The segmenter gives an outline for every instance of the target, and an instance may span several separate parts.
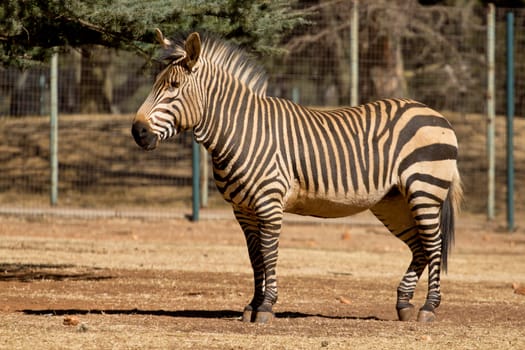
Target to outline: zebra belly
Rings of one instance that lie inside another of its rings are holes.
[[[375,191],[372,193],[357,193],[346,195],[323,195],[300,192],[292,193],[285,199],[284,211],[295,214],[327,218],[333,218],[350,216],[366,210],[373,206],[377,203],[386,195],[387,191]]]

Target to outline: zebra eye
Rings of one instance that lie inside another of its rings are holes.
[[[177,81],[171,81],[169,85],[169,89],[171,92],[174,88],[175,89],[179,87],[179,82]]]

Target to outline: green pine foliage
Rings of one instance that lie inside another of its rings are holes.
[[[64,47],[80,47],[86,45],[97,45],[133,51],[150,58],[155,48],[154,28],[158,27],[167,35],[195,30],[212,32],[260,53],[267,53],[275,50],[282,36],[298,25],[306,22],[303,18],[305,14],[292,8],[294,1],[282,0],[150,0],[2,0],[0,7],[0,64],[23,66],[48,59],[53,49]]]

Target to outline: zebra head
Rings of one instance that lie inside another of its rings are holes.
[[[198,73],[199,59],[201,48],[201,41],[198,33],[193,33],[188,36],[183,45],[175,45],[169,40],[164,37],[161,31],[157,28],[156,32],[158,41],[168,54],[169,63],[157,77],[151,92],[139,109],[133,121],[132,134],[137,144],[147,150],[153,150],[157,145],[159,141],[164,140],[193,127],[198,121],[203,113],[203,108],[195,77]]]

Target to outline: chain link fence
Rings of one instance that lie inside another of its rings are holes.
[[[487,36],[486,8],[476,5],[465,7],[421,6],[413,2],[395,6],[387,1],[359,2],[357,39],[353,36],[351,14],[355,3],[349,0],[305,4],[310,12],[310,24],[295,30],[283,44],[286,54],[278,57],[258,57],[269,73],[269,94],[294,100],[306,106],[350,106],[353,79],[357,78],[358,103],[364,103],[385,97],[409,97],[423,102],[440,111],[450,119],[457,131],[460,144],[460,166],[466,190],[466,210],[483,213],[486,207],[487,187],[486,122]],[[135,145],[130,133],[132,117],[152,87],[156,67],[133,54],[95,47],[60,52],[58,81],[59,87],[59,169],[58,208],[145,212],[163,214],[189,212],[191,205],[191,134],[183,134],[163,144],[154,152],[144,152]],[[5,210],[22,209],[28,211],[49,208],[50,177],[49,128],[49,66],[43,64],[24,71],[13,68],[0,68],[0,207]],[[515,9],[516,93],[515,152],[516,166],[516,210],[525,211],[525,101],[525,11]],[[505,15],[508,9],[497,9],[496,33],[496,104],[498,116],[496,122],[496,211],[504,213],[506,188],[505,181]],[[217,193],[210,173],[208,208],[228,208]],[[358,77],[352,77],[352,40],[358,40]]]

